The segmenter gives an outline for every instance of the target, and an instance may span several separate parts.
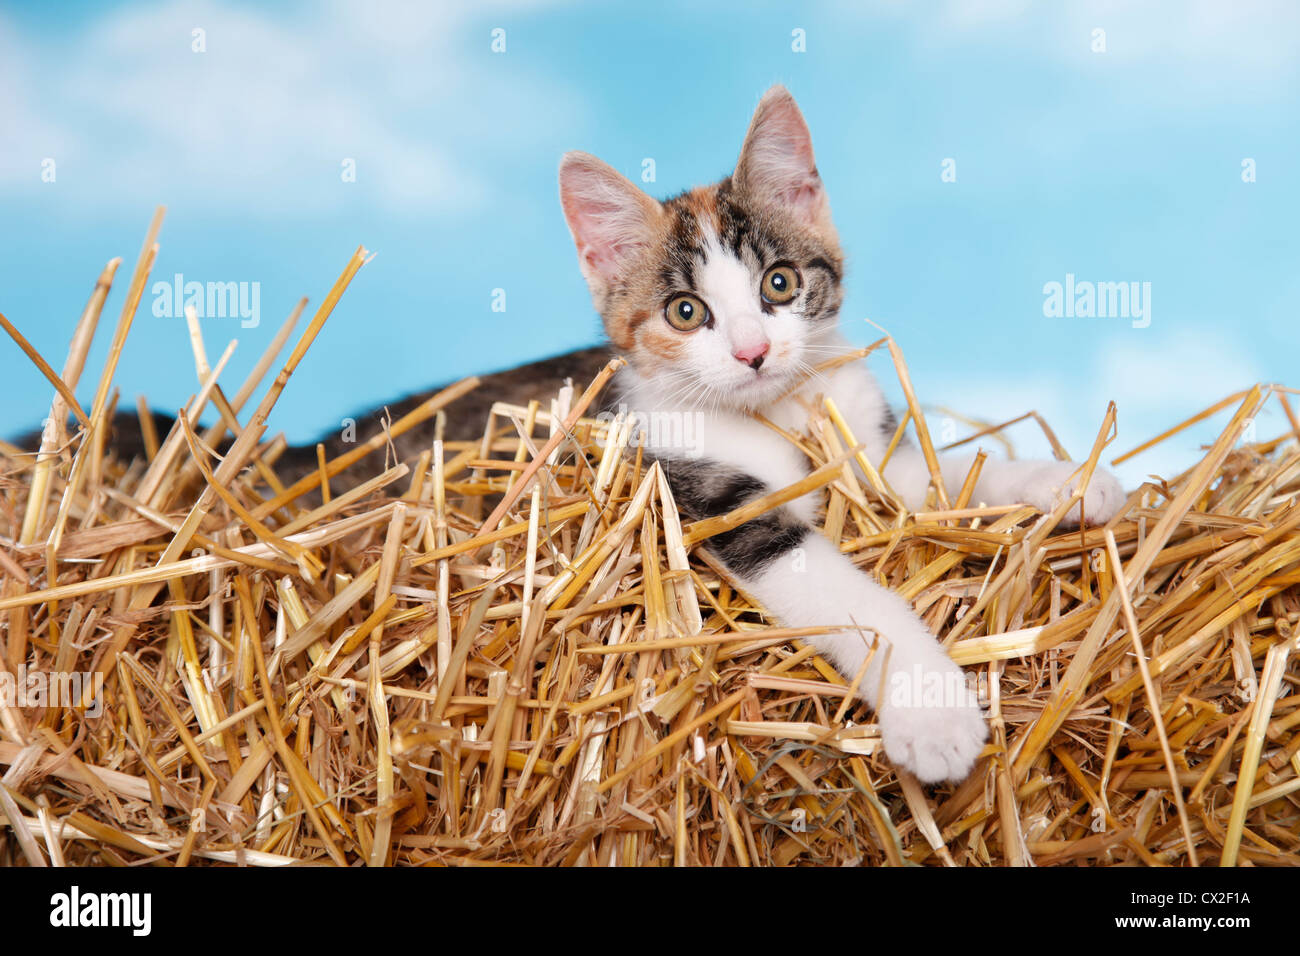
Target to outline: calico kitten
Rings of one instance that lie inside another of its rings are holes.
[[[844,261],[804,119],[789,92],[777,86],[761,98],[732,176],[660,203],[603,162],[585,153],[567,153],[559,170],[561,200],[585,279],[613,346],[631,365],[621,373],[624,402],[635,411],[693,416],[696,447],[687,452],[664,435],[645,450],[663,464],[680,512],[692,520],[718,515],[806,476],[810,465],[795,446],[753,417],[758,412],[787,431],[801,432],[818,393],[831,395],[872,462],[881,461],[896,424],[875,380],[861,360],[812,377],[809,368],[852,349],[837,331]],[[877,711],[886,754],[926,782],[963,778],[970,773],[987,737],[986,724],[961,672],[904,598],[880,586],[814,528],[818,501],[808,495],[708,541],[742,588],[786,626],[844,626],[843,630],[809,640],[850,680],[867,664],[859,692]],[[1073,487],[1074,463],[989,460],[983,466],[972,500],[992,504],[1024,502],[1047,512]],[[918,447],[898,446],[883,475],[912,510],[922,505],[932,477]],[[1112,518],[1125,496],[1113,476],[1097,471],[1083,497],[1084,518],[1098,524]],[[967,455],[943,458],[940,469],[949,495],[954,498],[974,458]],[[896,694],[906,681],[916,688],[944,688],[943,693]]]

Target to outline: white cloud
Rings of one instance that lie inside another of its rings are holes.
[[[939,51],[962,45],[990,54],[1000,50],[1020,58],[1102,64],[1106,71],[1149,68],[1160,71],[1159,89],[1144,89],[1145,97],[1169,95],[1173,101],[1186,95],[1189,83],[1200,94],[1216,100],[1245,95],[1256,98],[1286,86],[1281,80],[1297,74],[1296,38],[1300,33],[1300,4],[1287,0],[1153,0],[1137,4],[1129,0],[1073,0],[1067,3],[1033,3],[1028,0],[945,0],[941,4],[893,2],[869,8],[873,15],[891,16],[914,23],[917,46]],[[834,7],[846,16],[863,15],[862,4],[839,2]],[[1093,29],[1105,30],[1105,54],[1092,52]]]
[[[317,207],[345,199],[338,189],[342,160],[353,157],[369,198],[395,213],[474,207],[490,189],[474,165],[480,153],[518,149],[536,125],[484,122],[481,103],[503,100],[528,117],[546,112],[544,104],[572,116],[582,110],[574,91],[543,77],[497,76],[466,48],[468,19],[515,6],[337,2],[294,11],[165,0],[150,5],[119,8],[91,22],[81,33],[61,32],[56,39],[26,35],[0,20],[0,103],[6,117],[7,159],[0,159],[0,186],[36,176],[40,157],[52,155],[105,186],[105,199],[152,204],[174,187],[216,206],[234,200],[267,216]],[[191,50],[194,29],[203,29],[206,53]]]
[[[1182,0],[1174,2],[1135,4],[1121,0],[1096,0],[1083,4],[1066,4],[1062,8],[1074,28],[1089,36],[1093,28],[1107,29],[1107,52],[1124,60],[1158,65],[1222,63],[1250,71],[1294,71],[1297,30],[1300,26],[1300,9],[1291,0],[1235,0],[1229,4],[1216,0]],[[1079,57],[1093,55],[1086,45],[1080,46]]]
[[[1261,373],[1255,362],[1230,340],[1199,329],[1168,341],[1145,341],[1139,333],[1119,340],[1099,352],[1094,361],[1095,375],[1092,386],[1093,393],[1131,399],[1154,413],[1174,413],[1187,407],[1188,402],[1206,398],[1203,405],[1254,383]]]
[[[4,21],[0,19],[0,121],[4,122],[0,130],[0,184],[25,178],[34,182],[40,174],[40,161],[47,157],[65,156],[71,153],[78,138],[73,131],[48,120],[35,105],[36,88],[40,87],[41,77],[18,35],[5,27]]]

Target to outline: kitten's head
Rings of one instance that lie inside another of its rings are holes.
[[[702,403],[754,410],[784,392],[820,359],[814,343],[834,326],[841,299],[842,256],[805,122],[792,96],[779,85],[768,91],[755,112],[734,174],[713,186],[698,188],[660,203],[599,159],[579,151],[565,155],[560,168],[561,203],[577,248],[581,268],[610,339],[642,376],[662,383],[666,391]]]

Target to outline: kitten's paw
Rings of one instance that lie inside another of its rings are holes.
[[[1080,476],[1070,477],[1080,466],[1078,462],[1044,462],[1030,469],[1022,481],[1017,498],[1046,514],[1076,490]],[[1090,525],[1103,525],[1114,517],[1126,499],[1122,486],[1110,472],[1098,467],[1092,475],[1082,501],[1083,519]],[[1078,527],[1081,521],[1079,504],[1076,503],[1066,514],[1061,523],[1064,527]]]
[[[988,736],[988,727],[974,694],[966,687],[964,672],[950,663],[941,670],[907,672],[900,670],[891,675],[890,696],[878,712],[885,752],[894,763],[908,770],[924,783],[966,779],[972,770]]]

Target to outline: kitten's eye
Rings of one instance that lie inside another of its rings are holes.
[[[761,286],[761,297],[770,304],[784,304],[792,301],[800,286],[800,277],[798,271],[791,265],[778,265],[768,270],[764,275]]]
[[[692,295],[686,294],[680,294],[675,296],[670,300],[665,309],[665,315],[668,322],[675,328],[681,331],[693,331],[709,320],[709,310],[700,299]]]

